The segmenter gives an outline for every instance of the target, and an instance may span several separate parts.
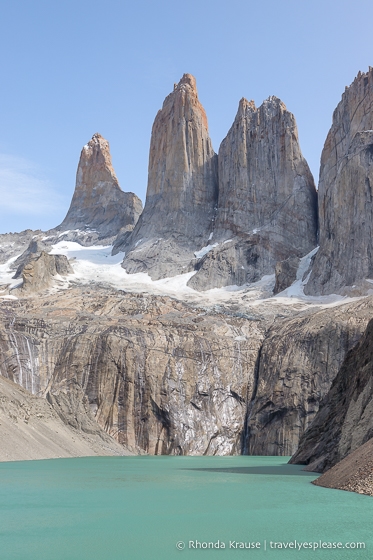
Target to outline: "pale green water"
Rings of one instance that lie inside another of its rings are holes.
[[[373,559],[373,498],[340,491],[323,489],[309,483],[316,476],[303,473],[298,466],[285,465],[285,458],[261,457],[123,457],[68,459],[0,464],[0,560],[159,560],[237,559],[298,560],[319,559]],[[318,550],[270,549],[270,542],[320,541],[362,541],[366,543],[366,550]],[[218,550],[188,549],[188,541],[215,542],[219,539],[228,548]],[[229,540],[261,543],[261,549],[229,549]],[[180,551],[175,548],[178,541],[186,542],[186,549]]]

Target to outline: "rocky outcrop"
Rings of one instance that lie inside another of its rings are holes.
[[[130,273],[145,271],[154,279],[185,272],[194,258],[194,252],[203,247],[213,228],[213,221],[217,199],[217,157],[213,150],[208,132],[207,116],[198,98],[195,78],[189,74],[185,74],[169,96],[167,96],[153,124],[150,149],[147,196],[144,211],[132,234],[127,238],[120,237],[114,247],[114,252],[125,249],[126,255],[123,266]]]
[[[291,463],[308,465],[307,469],[322,472],[333,466],[353,451],[373,437],[373,320],[370,320],[364,335],[358,343],[347,355],[315,419],[300,441],[299,449],[291,459]]]
[[[301,436],[315,418],[321,402],[328,392],[347,353],[361,337],[373,313],[373,298],[366,299],[332,308],[327,308],[314,312],[310,310],[302,312],[296,317],[284,320],[277,320],[267,333],[258,359],[255,389],[247,412],[245,452],[251,455],[292,455],[297,450]],[[335,420],[320,415],[319,429],[320,433],[328,426],[335,425]],[[341,392],[337,401],[341,404],[343,397]]]
[[[142,212],[142,204],[140,200],[135,194],[122,191],[120,187],[112,165],[109,144],[100,134],[96,133],[88,143],[83,147],[77,171],[75,189],[71,204],[66,217],[57,229],[61,231],[68,230],[93,230],[98,232],[98,239],[116,236],[120,230],[132,230]]]
[[[306,288],[305,292],[312,295],[321,294],[340,293],[345,286],[353,286],[360,283],[366,278],[373,278],[373,248],[372,233],[373,223],[372,200],[373,176],[373,71],[371,67],[367,73],[359,74],[350,87],[346,88],[341,100],[333,114],[333,122],[325,143],[321,158],[319,194],[320,249],[317,255],[311,276]]]
[[[52,286],[53,279],[56,275],[65,276],[74,272],[66,256],[62,255],[51,255],[43,251],[39,254],[30,252],[26,261],[21,264],[17,271],[21,270],[23,281],[22,286],[14,290],[15,293],[21,290],[22,294],[40,292]]]
[[[194,308],[166,297],[128,294],[105,289],[95,290],[74,288],[55,295],[44,296],[42,307],[37,299],[4,302],[0,309],[0,373],[36,394],[45,396],[65,422],[77,429],[81,428],[82,409],[88,405],[99,426],[124,445],[153,454],[240,454],[248,396],[253,392],[256,357],[263,337],[263,330],[256,320],[243,319],[241,315]]]
[[[0,375],[0,437],[1,441],[0,452],[0,461],[18,461],[64,457],[72,457],[98,455],[127,455],[131,453],[120,445],[103,430],[99,426],[88,411],[79,417],[81,427],[73,428],[61,420],[54,409],[45,399],[32,395],[23,388]]]
[[[275,281],[274,294],[278,294],[290,286],[296,279],[298,268],[301,260],[297,257],[290,257],[284,261],[277,262],[275,268]]]
[[[278,97],[270,97],[257,109],[253,101],[241,100],[235,121],[219,149],[219,198],[213,238],[214,247],[197,265],[198,272],[188,284],[195,289],[205,289],[212,287],[222,286],[256,281],[266,274],[273,274],[276,262],[285,260],[290,257],[303,257],[316,246],[317,224],[317,195],[312,175],[299,147],[297,127],[294,117]]]
[[[48,252],[49,248],[46,244],[41,241],[37,236],[34,236],[27,248],[14,262],[13,267],[17,267],[13,278],[16,279],[21,277],[25,265],[29,263],[43,252]]]

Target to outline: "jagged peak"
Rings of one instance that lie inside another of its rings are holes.
[[[198,93],[196,83],[196,78],[192,75],[186,72],[182,77],[178,83],[174,83],[174,88],[172,92],[164,99],[163,107],[171,101],[175,99],[175,95],[177,96],[183,93],[189,93],[198,100]]]
[[[181,87],[183,86],[189,86],[195,93],[197,96],[196,78],[192,75],[188,73],[185,73],[180,80],[178,84],[175,84],[174,89],[174,90],[183,88]]]
[[[97,133],[94,133],[91,139],[83,148],[83,149],[87,149],[98,145],[103,145],[108,146],[108,142],[100,133],[96,132]]]
[[[353,81],[349,86],[345,86],[345,90],[343,94],[342,95],[342,100],[344,99],[345,95],[345,94],[359,86],[362,85],[364,88],[369,85],[372,87],[373,85],[373,67],[369,66],[367,72],[363,72],[359,71]]]
[[[242,114],[246,113],[247,109],[252,110],[252,111],[256,110],[255,102],[252,100],[248,101],[245,97],[242,97],[239,102],[238,113],[238,115],[242,115]]]

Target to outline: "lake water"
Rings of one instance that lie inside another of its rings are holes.
[[[345,559],[373,559],[373,498],[346,492],[316,487],[310,483],[316,475],[302,472],[299,466],[286,465],[286,458],[270,457],[102,457],[4,463],[0,463],[0,558],[6,560],[193,560],[218,558],[224,560],[239,559],[272,560]],[[366,550],[290,548],[305,542],[320,545],[320,541],[342,543],[365,542]],[[259,543],[260,547],[239,549],[239,543]],[[209,543],[226,548],[199,548]],[[183,550],[177,549],[177,543],[186,543]]]

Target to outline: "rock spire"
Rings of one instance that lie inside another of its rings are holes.
[[[310,279],[306,287],[306,293],[313,295],[341,292],[344,287],[359,284],[366,278],[373,278],[373,213],[372,209],[373,195],[373,68],[366,73],[359,73],[355,80],[345,91],[333,115],[333,121],[322,152],[319,187],[319,198],[320,248],[316,256]]]
[[[316,247],[317,223],[317,196],[313,178],[306,161],[301,154],[295,118],[286,108],[281,100],[272,95],[257,109],[254,102],[241,99],[234,123],[220,146],[218,158],[219,188],[218,208],[213,239],[218,245],[206,255],[196,276],[188,284],[199,289],[232,284],[242,284],[258,280],[265,274],[273,274],[276,262],[292,257],[302,257]]]
[[[112,165],[109,144],[100,134],[96,133],[88,143],[83,147],[77,171],[75,190],[69,210],[59,229],[68,230],[68,229],[97,230],[101,238],[116,236],[121,228],[132,229],[137,221],[142,209],[142,204],[140,200],[135,194],[123,192],[120,187]]]
[[[115,250],[126,250],[126,257],[123,265],[128,272],[148,271],[152,278],[158,278],[183,272],[193,258],[193,252],[201,248],[212,229],[217,196],[217,157],[213,150],[209,134],[206,114],[198,98],[195,78],[189,74],[184,74],[180,81],[166,98],[153,124],[150,148],[147,195],[144,211],[132,234],[122,245],[119,238]]]

